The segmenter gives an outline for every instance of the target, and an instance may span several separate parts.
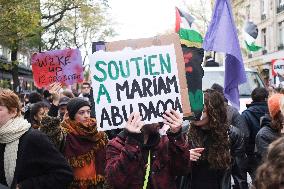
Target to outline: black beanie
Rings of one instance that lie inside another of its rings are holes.
[[[77,98],[72,98],[67,104],[67,108],[68,114],[70,119],[74,120],[75,116],[75,115],[78,111],[78,110],[84,106],[89,106],[90,108],[90,103],[86,100],[84,98],[76,97]]]

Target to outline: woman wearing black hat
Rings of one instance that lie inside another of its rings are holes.
[[[100,189],[103,187],[105,178],[104,173],[106,159],[105,158],[105,148],[108,142],[107,135],[103,132],[98,132],[95,119],[90,118],[90,103],[82,98],[73,98],[67,103],[68,118],[66,119],[57,127],[53,125],[55,131],[58,127],[64,134],[63,137],[52,138],[51,134],[50,136],[54,142],[59,142],[55,140],[64,140],[64,146],[62,151],[65,157],[68,161],[70,165],[73,170],[74,176],[74,180],[70,188],[83,189]],[[59,119],[57,118],[47,117],[42,120],[43,128],[50,128],[50,124],[51,122],[55,123],[54,119]],[[55,134],[54,136],[60,136]]]
[[[73,169],[75,180],[73,183],[73,188],[87,189],[91,186],[95,186],[95,188],[101,188],[104,180],[105,156],[105,149],[107,142],[107,135],[103,132],[98,132],[95,119],[90,118],[91,111],[89,102],[81,98],[73,98],[68,102],[67,107],[69,118],[63,121],[62,126],[67,133],[64,154]]]

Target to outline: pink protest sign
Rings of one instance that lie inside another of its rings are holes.
[[[41,53],[37,53],[33,54],[32,59],[32,68],[35,85],[40,88],[45,87],[55,82],[59,82],[65,85],[70,85],[74,83],[83,81],[83,70],[81,54],[79,49],[67,49],[63,50],[59,50],[49,51]]]

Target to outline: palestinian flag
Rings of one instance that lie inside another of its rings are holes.
[[[203,39],[201,35],[193,26],[194,18],[189,14],[182,11],[177,8],[176,9],[176,24],[175,31],[179,34],[180,38],[181,44],[185,45],[188,47],[194,47],[201,48],[203,41]]]
[[[245,42],[247,50],[253,52],[260,50],[263,47],[255,45],[255,41],[258,35],[258,29],[256,25],[252,22],[248,21],[245,26],[244,32],[245,38]]]

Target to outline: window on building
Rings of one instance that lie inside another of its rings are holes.
[[[4,46],[0,45],[0,56],[4,55],[3,54],[3,47]]]
[[[7,61],[11,61],[11,50],[9,48],[5,48],[5,57],[9,60]]]
[[[279,46],[282,46],[283,48],[284,44],[284,21],[283,21],[279,23]]]
[[[267,1],[266,3],[267,0],[261,0],[261,14],[264,15],[266,14],[266,5]]]
[[[267,37],[266,32],[266,28],[263,28],[261,31],[262,43],[263,49],[266,49],[267,43]]]
[[[246,8],[246,14],[247,20],[250,20],[250,5],[247,5]]]
[[[284,11],[284,0],[278,0],[277,7],[277,13],[279,13],[283,11]]]
[[[268,6],[267,8],[268,3],[267,0],[261,0],[261,8],[260,6],[261,10],[261,20],[265,20],[267,17],[266,12],[267,14],[267,10]]]
[[[6,58],[8,58],[6,59],[10,61],[11,57],[11,53],[10,49],[2,45],[0,45],[0,57],[1,55]]]
[[[18,61],[23,64],[27,66],[28,66],[28,58],[25,54],[19,53],[18,56]]]

